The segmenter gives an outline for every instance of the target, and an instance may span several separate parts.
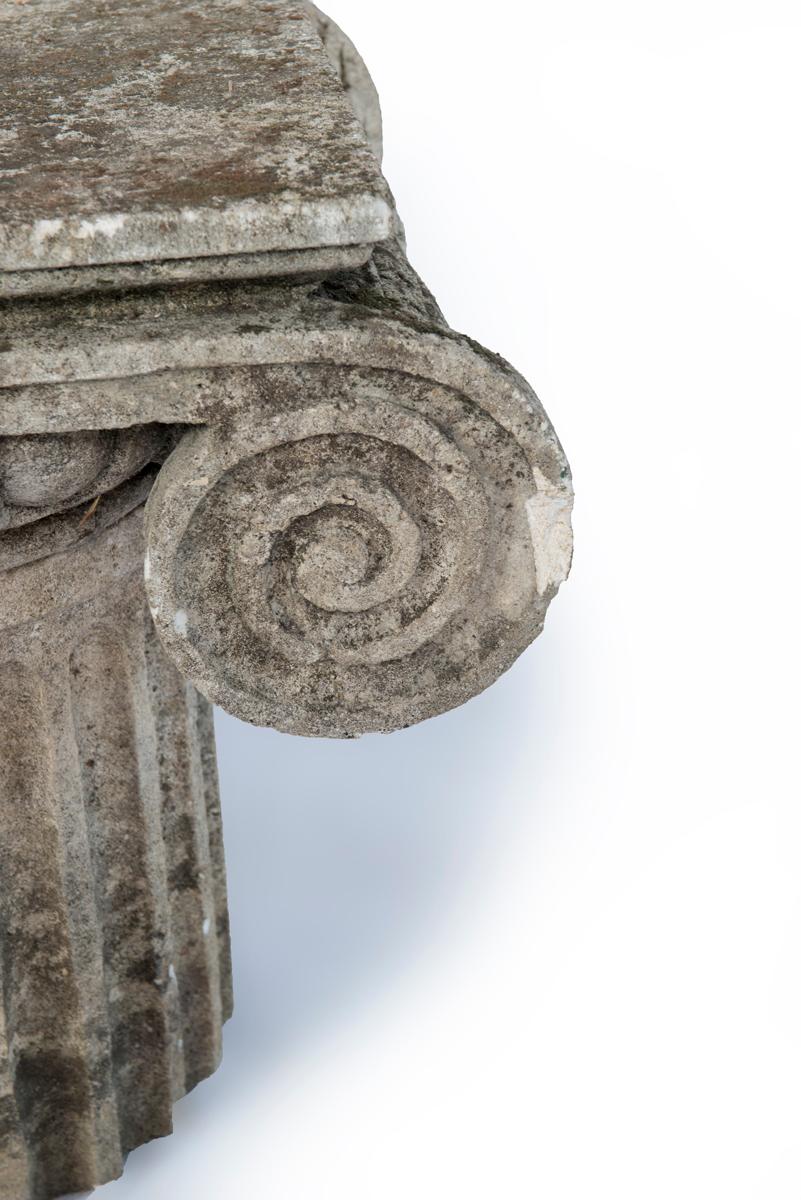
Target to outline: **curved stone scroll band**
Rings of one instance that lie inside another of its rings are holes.
[[[398,251],[384,254],[383,290],[364,278],[359,305],[339,302],[339,330],[307,328],[308,344],[316,346],[315,362],[261,365],[246,376],[253,397],[224,422],[188,433],[162,470],[147,505],[148,553],[145,571],[152,616],[168,653],[202,693],[241,719],[296,734],[345,737],[405,727],[460,705],[496,680],[541,631],[547,607],[570,566],[570,479],[563,453],[534,394],[510,368],[433,322],[408,324],[411,299],[423,303],[423,291],[410,291],[410,273]],[[390,284],[408,306],[390,321],[368,306],[386,298]]]

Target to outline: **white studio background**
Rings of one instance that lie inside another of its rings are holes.
[[[801,816],[799,780],[799,505],[801,284],[801,11],[796,0],[634,0],[480,3],[475,0],[330,0],[329,10],[360,46],[383,95],[387,174],[407,226],[410,256],[453,324],[509,358],[538,390],[573,463],[577,495],[575,573],[552,608],[544,636],[496,687],[461,711],[400,735],[348,744],[297,741],[217,715],[238,1000],[221,1072],[177,1107],[175,1137],[132,1154],[124,1180],[101,1191],[104,1200],[219,1200],[797,1200],[801,1193]]]

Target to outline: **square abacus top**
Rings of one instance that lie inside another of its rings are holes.
[[[106,284],[114,282],[115,267],[126,284],[139,266],[183,263],[185,278],[218,274],[209,263],[260,261],[275,257],[298,268],[325,249],[327,268],[352,265],[354,248],[372,246],[392,233],[393,211],[386,184],[303,6],[283,0],[0,0],[0,294],[19,290],[2,281],[36,278],[42,291],[65,290],[103,267]]]

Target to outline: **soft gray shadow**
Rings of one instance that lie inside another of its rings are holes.
[[[294,1049],[369,1002],[379,989],[392,987],[454,915],[470,921],[469,899],[486,885],[487,872],[502,868],[504,851],[528,822],[539,788],[560,724],[560,644],[553,637],[549,646],[535,646],[495,687],[462,709],[403,733],[351,742],[301,740],[245,726],[218,712],[216,719],[232,925],[236,1011],[224,1034],[224,1063],[218,1073],[175,1107],[176,1136],[141,1148],[130,1156],[123,1179],[106,1187],[102,1194],[118,1198],[161,1194],[166,1162],[194,1162],[193,1139],[209,1135],[220,1112],[234,1112]]]
[[[446,913],[465,899],[501,838],[514,836],[514,805],[537,803],[535,777],[523,797],[506,783],[524,755],[539,761],[548,742],[549,708],[538,687],[529,655],[494,688],[461,710],[402,733],[347,742],[303,740],[249,728],[218,712],[217,729],[233,941],[236,1012],[226,1031],[223,1089],[237,1089],[248,1075],[291,1051],[293,1044],[394,978],[433,934]],[[525,745],[534,729],[540,748]]]
[[[186,1153],[189,1138],[202,1135],[213,1112],[241,1103],[243,1092],[297,1045],[392,983],[436,933],[440,923],[480,885],[482,870],[516,832],[515,807],[537,803],[537,779],[532,775],[523,797],[509,782],[522,763],[541,763],[554,736],[553,680],[534,648],[495,687],[460,710],[401,733],[346,742],[300,739],[244,725],[218,710],[215,714],[234,959],[235,1015],[225,1029],[223,1069],[175,1108],[178,1136],[144,1146],[130,1155],[123,1178],[101,1190],[105,1197],[138,1196],[158,1187],[163,1159]]]

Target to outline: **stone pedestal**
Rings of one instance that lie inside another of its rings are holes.
[[[209,700],[242,719],[300,735],[350,738],[400,729],[460,705],[494,682],[536,637],[570,565],[572,488],[567,460],[538,398],[510,365],[452,329],[406,258],[402,227],[380,168],[381,128],[376,90],[350,41],[309,2],[160,1],[0,0],[0,69],[5,107],[0,161],[0,1197],[29,1200],[85,1190],[116,1176],[131,1149],[170,1130],[173,1101],[215,1069],[232,999],[221,825]]]

